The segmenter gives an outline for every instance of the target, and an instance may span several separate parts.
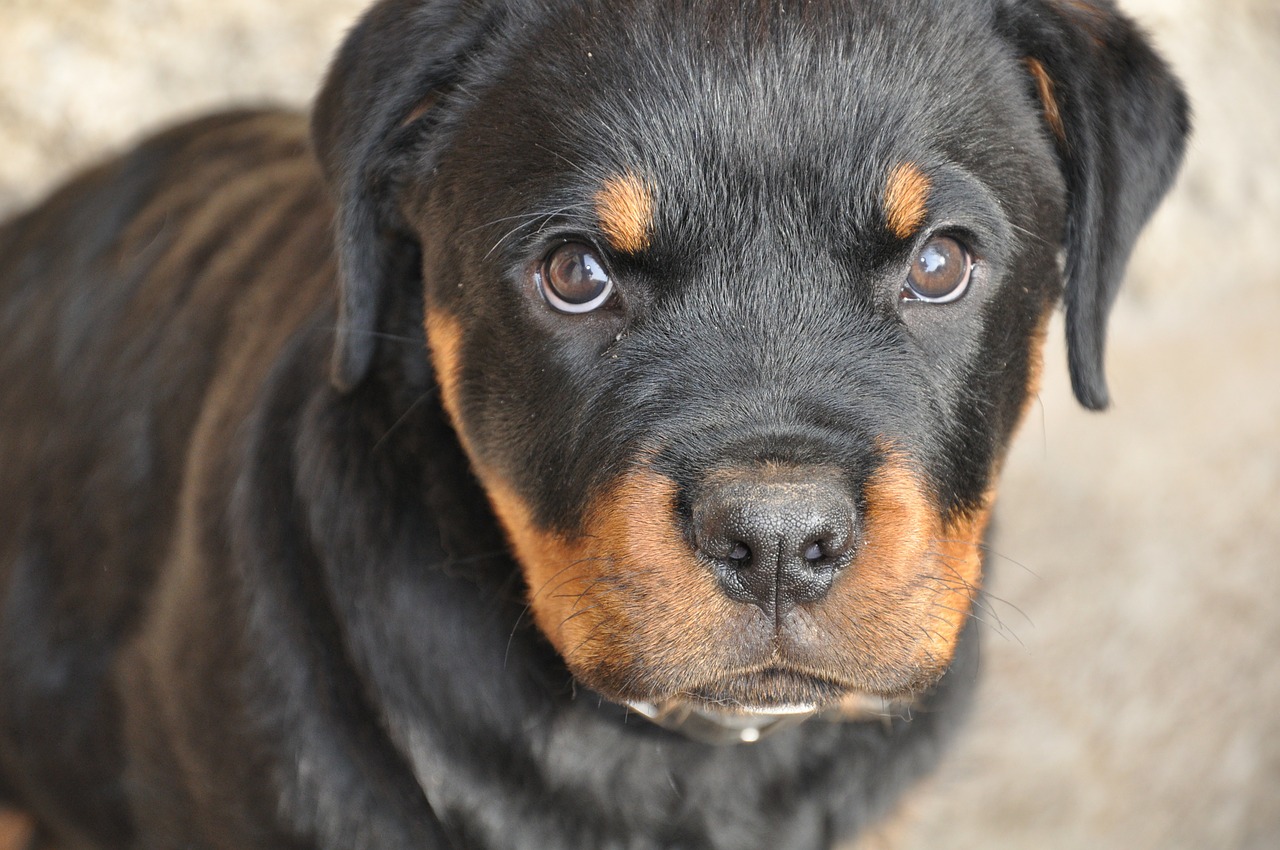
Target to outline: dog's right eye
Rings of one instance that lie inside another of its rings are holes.
[[[559,246],[549,253],[542,263],[536,275],[539,288],[546,301],[556,310],[567,313],[585,313],[596,309],[607,301],[613,290],[612,281],[601,260],[590,246],[581,243],[569,242]]]
[[[935,236],[927,242],[917,255],[902,291],[903,300],[940,304],[952,302],[960,298],[968,287],[974,266],[974,259],[968,248],[957,239],[947,236]]]

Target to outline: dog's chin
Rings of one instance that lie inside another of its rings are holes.
[[[629,704],[650,706],[663,713],[688,709],[729,716],[770,716],[807,715],[837,705],[851,693],[850,688],[832,680],[807,673],[777,668],[771,668],[732,675],[673,693],[658,693],[631,696],[623,701]]]
[[[892,722],[895,717],[909,717],[917,696],[913,694],[888,695],[873,693],[807,673],[771,668],[725,678],[703,686],[663,697],[619,700],[630,710],[660,726],[694,740],[717,744],[753,743],[765,736],[795,726],[815,717],[837,722]]]
[[[629,668],[626,675],[599,676],[601,669],[592,670],[595,676],[577,676],[578,680],[594,691],[620,704],[649,707],[661,713],[688,711],[726,716],[780,716],[822,713],[830,710],[843,711],[849,706],[869,701],[886,704],[909,703],[934,687],[946,669],[881,670],[873,677],[851,677],[785,664],[732,671],[695,683],[684,681],[675,683],[665,677],[637,676],[634,668]],[[610,687],[613,682],[624,686]]]
[[[688,691],[681,695],[684,699],[703,708],[730,714],[759,714],[778,715],[810,712],[836,703],[849,693],[847,688],[831,680],[809,674],[777,668],[770,668],[725,678]]]

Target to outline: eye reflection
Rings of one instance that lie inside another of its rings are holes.
[[[537,276],[540,289],[544,297],[553,308],[563,313],[583,313],[591,311],[605,303],[612,292],[612,281],[602,261],[591,247],[582,243],[570,242],[559,246],[544,259]]]
[[[956,239],[948,236],[935,236],[926,243],[917,255],[909,273],[902,295],[904,300],[914,300],[932,303],[946,303],[957,300],[968,287],[974,261],[968,249]]]

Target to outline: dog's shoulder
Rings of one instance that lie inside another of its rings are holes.
[[[332,302],[332,207],[308,146],[305,117],[294,113],[257,110],[218,114],[161,131],[122,155],[82,172],[41,203],[0,227],[0,401],[5,420],[0,428],[0,586],[9,644],[29,647],[32,668],[59,661],[46,656],[58,623],[43,621],[64,609],[81,610],[65,661],[93,680],[102,675],[90,658],[106,652],[130,629],[156,565],[172,537],[179,490],[196,424],[217,404],[218,385],[238,382],[241,394],[253,394],[246,366],[271,363],[290,335]],[[37,692],[26,693],[34,706],[44,698]],[[50,679],[52,690],[68,687]]]
[[[121,156],[80,174],[48,199],[0,229],[0,366],[7,378],[0,390],[7,423],[0,433],[0,450],[8,459],[0,478],[5,494],[51,493],[56,513],[73,503],[170,490],[156,485],[156,475],[172,485],[179,461],[170,448],[185,443],[217,373],[248,350],[280,345],[290,331],[331,301],[332,207],[308,146],[304,117],[286,112],[242,111],[208,117],[161,132]],[[114,503],[82,509],[79,524],[107,531]],[[96,486],[55,499],[61,482],[82,481],[88,472]],[[3,507],[9,517],[37,503],[25,497]]]
[[[318,172],[309,153],[303,117],[286,112],[238,111],[202,118],[158,133],[124,154],[79,174],[45,201],[0,228],[0,297],[5,307],[0,312],[0,364],[38,366],[37,353],[52,353],[49,378],[73,378],[104,357],[138,357],[138,334],[178,335],[192,328],[181,323],[183,309],[211,307],[208,301],[234,295],[235,283],[278,256],[296,268],[304,253],[282,241],[282,234],[308,230],[313,239],[328,240],[327,227],[332,215]]]

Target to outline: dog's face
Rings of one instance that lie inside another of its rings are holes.
[[[399,153],[383,214],[420,253],[427,338],[440,396],[523,570],[534,620],[581,682],[615,699],[659,703],[682,700],[729,710],[775,711],[835,703],[852,694],[905,695],[930,686],[946,669],[981,582],[981,548],[1005,448],[1034,387],[1045,322],[1062,294],[1062,250],[1070,235],[1068,134],[1051,72],[1014,42],[1014,4],[954,2],[783,3],[745,9],[730,2],[629,1],[506,8],[500,17],[475,13],[454,82],[415,92],[388,131]],[[1059,12],[1081,43],[1106,41],[1122,20],[1082,16],[1075,4]]]
[[[428,338],[444,401],[524,569],[535,619],[581,680],[614,696],[651,701],[676,695],[747,708],[824,702],[852,690],[896,694],[926,685],[945,668],[979,582],[980,548],[1000,454],[1029,389],[1041,324],[1059,294],[1055,243],[1061,228],[1061,179],[1030,102],[1008,109],[1021,92],[1015,68],[958,6],[937,16],[888,20],[872,5],[842,10],[796,8],[798,19],[704,22],[698,9],[668,9],[641,22],[572,8],[521,45],[502,75],[468,112],[413,213],[424,243]]]

